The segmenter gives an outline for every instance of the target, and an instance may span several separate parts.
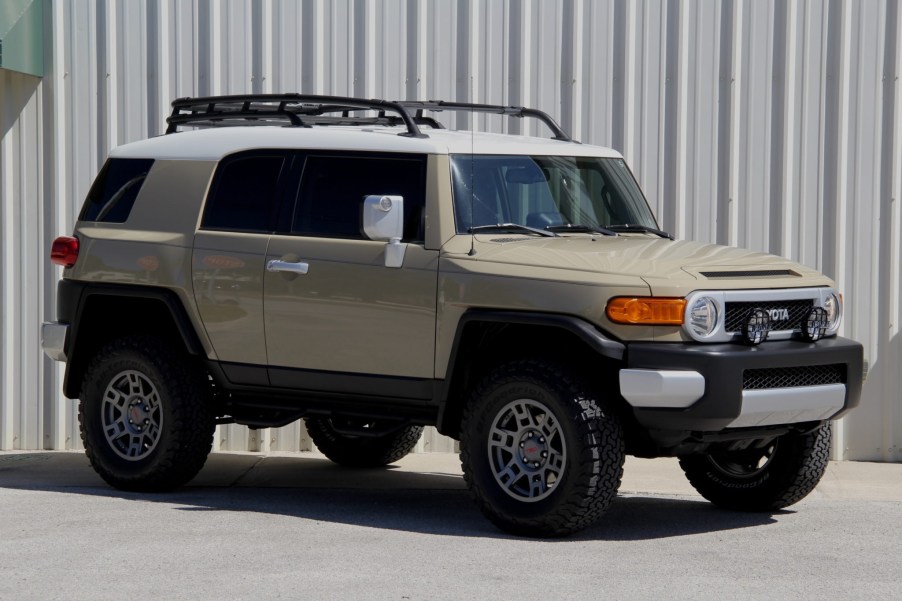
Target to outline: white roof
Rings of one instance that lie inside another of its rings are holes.
[[[414,138],[397,135],[405,129],[390,127],[348,127],[324,126],[309,128],[269,126],[235,126],[178,132],[120,146],[110,153],[110,157],[133,158],[217,160],[236,152],[258,148],[318,149],[422,153],[429,154],[535,155],[621,157],[619,153],[608,148],[542,138],[461,131],[422,129],[426,138]]]

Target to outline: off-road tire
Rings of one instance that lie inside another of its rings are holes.
[[[754,467],[755,451],[738,451],[687,456],[680,458],[680,465],[692,485],[704,498],[725,509],[748,511],[775,511],[799,502],[813,490],[822,478],[828,463],[831,439],[830,423],[826,423],[816,429],[805,434],[791,433],[782,436],[766,449],[759,451],[760,461],[767,461],[758,467]]]
[[[422,435],[423,427],[415,425],[406,426],[381,436],[355,436],[336,431],[329,417],[305,418],[306,428],[317,448],[330,460],[340,465],[359,468],[380,467],[396,462],[412,451]]]
[[[624,446],[622,429],[618,418],[572,374],[546,360],[521,360],[505,364],[492,371],[473,391],[465,405],[461,427],[461,458],[465,481],[475,502],[487,518],[501,529],[514,534],[541,537],[563,536],[585,528],[598,520],[615,498],[623,474]],[[564,457],[558,470],[549,462],[533,470],[528,456],[513,457],[514,453],[533,452],[536,464],[543,462],[535,448],[546,448],[552,457]],[[536,434],[551,433],[550,439],[535,447],[529,423],[537,424]],[[522,473],[503,482],[506,470],[499,471],[499,464],[507,461],[507,454],[513,455],[507,464],[512,473]],[[555,468],[559,474],[550,486],[544,481]],[[508,426],[521,428],[508,439]],[[549,423],[543,409],[547,410],[555,420]]]
[[[162,340],[148,336],[121,338],[103,347],[92,360],[85,372],[79,406],[80,431],[86,454],[95,470],[107,483],[121,490],[148,492],[168,491],[177,488],[192,479],[202,468],[211,448],[215,423],[208,399],[203,372],[190,363],[186,355]],[[129,380],[154,389],[157,408],[144,416],[161,423],[152,448],[129,459],[123,457],[123,448],[107,434],[112,428],[110,415],[123,413],[111,407],[111,400],[117,396],[116,388],[125,389]]]

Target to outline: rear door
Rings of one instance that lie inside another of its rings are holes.
[[[280,207],[285,202],[295,154],[284,150],[256,150],[234,154],[223,159],[216,170],[194,244],[192,267],[193,286],[198,309],[211,344],[229,379],[237,383],[267,385],[263,305],[263,277],[266,252],[271,234],[275,230]]]

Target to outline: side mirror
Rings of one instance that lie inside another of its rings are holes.
[[[402,239],[403,235],[403,196],[369,195],[364,198],[363,209],[363,233],[368,239],[373,240],[389,241],[394,238]]]
[[[404,225],[403,197],[394,195],[369,195],[364,198],[362,222],[364,235],[371,240],[378,240],[388,242],[385,253],[385,266],[395,268],[402,267],[407,244],[401,244]]]

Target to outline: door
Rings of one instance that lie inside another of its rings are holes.
[[[192,276],[195,299],[206,333],[223,368],[232,382],[248,384],[267,384],[266,363],[266,348],[263,324],[263,279],[266,252],[280,209],[287,201],[292,154],[283,150],[256,150],[233,154],[220,161],[213,178],[198,232],[195,237],[192,261]]]
[[[438,252],[423,249],[423,215],[425,203],[426,156],[371,153],[312,153],[305,157],[296,205],[290,220],[290,231],[272,236],[265,262],[280,261],[279,270],[264,273],[264,320],[271,383],[275,386],[379,396],[430,398],[434,371],[436,300]],[[384,267],[386,242],[364,239],[360,225],[363,197],[373,195],[400,195],[404,198],[406,254],[402,268]]]

